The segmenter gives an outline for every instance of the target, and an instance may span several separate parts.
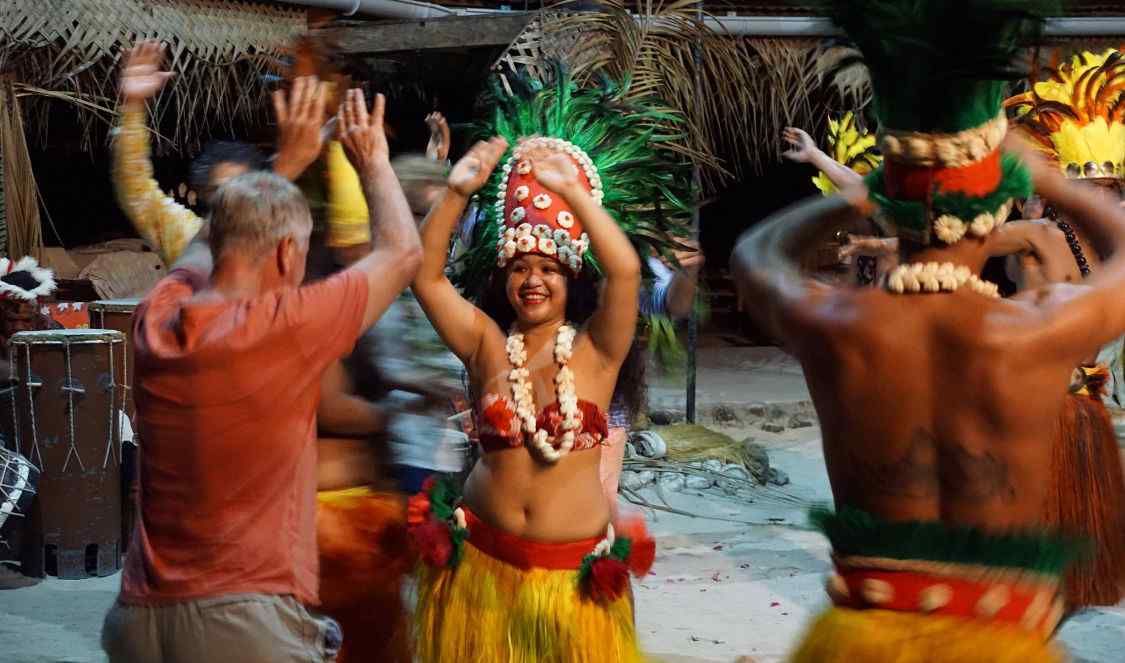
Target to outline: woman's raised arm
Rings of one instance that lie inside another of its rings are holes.
[[[450,174],[446,191],[425,220],[420,233],[423,250],[422,265],[412,285],[413,291],[434,327],[451,351],[468,366],[479,347],[488,323],[487,316],[460,294],[448,279],[445,271],[448,257],[450,239],[472,195],[483,186],[508,147],[503,138],[494,138],[489,141],[477,143],[454,167]]]

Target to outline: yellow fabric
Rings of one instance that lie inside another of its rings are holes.
[[[415,634],[416,654],[423,663],[634,663],[643,661],[636,640],[631,596],[627,595],[606,606],[584,599],[577,589],[577,571],[522,570],[495,559],[466,543],[462,560],[455,569],[436,570],[423,564],[420,570]]]
[[[876,136],[861,129],[857,126],[853,112],[847,112],[838,121],[829,118],[829,126],[828,143],[826,152],[831,158],[862,176],[866,176],[880,164],[883,158],[875,152]],[[813,179],[814,184],[825,196],[837,192],[837,187],[824,172],[819,172]]]
[[[343,489],[331,490],[322,490],[317,493],[317,498],[320,503],[344,503],[354,499],[375,496],[384,494],[376,491],[371,486],[360,486]]]
[[[337,140],[328,144],[325,173],[327,188],[328,234],[326,242],[329,247],[350,247],[370,241],[370,222],[365,198],[359,176],[348,160],[341,145]]]
[[[172,265],[200,229],[203,222],[198,216],[163,193],[153,175],[148,134],[143,111],[125,111],[113,148],[113,177],[119,204],[142,238],[154,246],[166,264]]]
[[[951,617],[932,617],[921,614],[873,610],[853,610],[833,607],[816,619],[799,647],[790,659],[791,663],[958,663],[1061,663],[1067,659],[1057,646],[1016,625],[994,623]]]

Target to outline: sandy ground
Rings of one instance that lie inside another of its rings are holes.
[[[636,587],[638,628],[645,650],[666,663],[730,662],[743,655],[762,663],[782,660],[800,636],[805,622],[825,604],[822,583],[829,564],[825,539],[804,527],[807,504],[830,498],[816,426],[774,434],[761,431],[759,422],[748,418],[719,429],[740,440],[750,436],[770,450],[771,465],[787,472],[791,484],[757,491],[747,499],[729,499],[716,491],[664,493],[671,506],[711,518],[689,517],[659,512],[650,513],[651,525],[659,541],[655,573]],[[47,580],[33,588],[0,592],[0,663],[84,663],[104,660],[98,642],[102,618],[116,595],[119,576],[79,581]],[[808,396],[798,367],[774,350],[720,347],[705,351],[700,358],[700,413],[707,418],[720,404],[741,417],[761,403],[771,404],[787,413],[808,411]],[[1074,618],[1062,628],[1061,638],[1077,662],[1117,663],[1125,659],[1125,607],[1090,611]],[[654,380],[652,402],[655,409],[683,410],[682,388],[672,379]],[[646,489],[645,498],[659,503],[655,490]]]
[[[807,621],[827,604],[822,585],[830,567],[826,540],[805,527],[803,508],[792,505],[787,498],[809,501],[829,499],[817,429],[804,429],[800,435],[780,436],[769,442],[759,433],[758,441],[770,447],[771,465],[787,471],[792,481],[789,486],[772,489],[750,504],[727,499],[709,492],[664,493],[673,505],[684,510],[754,523],[743,524],[666,514],[653,514],[653,528],[658,536],[658,554],[653,576],[638,587],[638,627],[646,650],[667,662],[729,662],[744,654],[759,663],[780,662],[799,639]],[[1060,638],[1075,661],[1107,663],[1125,661],[1125,602],[1115,608],[1094,610],[1076,616],[1062,628]],[[649,499],[659,499],[650,490]]]

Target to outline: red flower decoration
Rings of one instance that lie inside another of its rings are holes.
[[[587,586],[590,597],[595,601],[601,603],[608,603],[622,596],[628,587],[629,569],[625,563],[609,557],[602,557],[592,562],[587,582]]]
[[[655,541],[649,534],[643,516],[636,514],[628,514],[620,517],[618,521],[614,523],[614,530],[617,536],[630,539],[631,544],[629,557],[627,560],[630,571],[638,578],[648,574],[654,562],[656,549]]]
[[[426,478],[421,486],[421,492],[428,496],[431,492],[436,484],[437,479],[436,475],[431,475]]]
[[[428,492],[422,492],[408,497],[406,518],[408,525],[413,526],[419,525],[425,522],[431,513],[431,504],[429,498]]]
[[[422,560],[431,566],[437,568],[443,568],[448,565],[453,553],[453,545],[447,525],[436,520],[431,519],[419,525],[411,527],[411,534]]]
[[[503,398],[494,398],[491,403],[487,403],[480,417],[484,428],[495,430],[499,436],[510,436],[518,431],[519,421],[515,416],[507,400]]]

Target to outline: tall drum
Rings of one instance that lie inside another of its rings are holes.
[[[119,385],[124,389],[125,411],[130,420],[135,422],[135,409],[132,390],[134,375],[134,368],[132,338],[132,316],[140,301],[139,299],[117,299],[113,300],[100,300],[89,303],[90,329],[112,329],[124,334],[126,342],[126,351],[125,368],[119,378]]]
[[[131,431],[136,431],[136,411],[133,394],[134,369],[135,369],[132,339],[132,324],[133,314],[141,299],[114,299],[93,301],[87,305],[90,318],[90,328],[116,330],[125,335],[126,343],[124,370],[119,377],[118,384],[124,393],[124,411],[131,425]],[[140,449],[134,436],[132,444],[125,443],[122,450],[122,488],[123,492],[122,531],[122,552],[127,551],[135,519],[138,489],[137,476]],[[123,433],[122,438],[127,439]]]
[[[118,331],[74,329],[16,333],[10,340],[12,375],[16,397],[11,401],[15,449],[39,468],[38,498],[32,505],[23,552],[23,572],[30,576],[55,575],[65,580],[110,575],[121,568],[122,503],[120,426],[119,418],[125,396],[119,386],[125,363],[125,336]]]

